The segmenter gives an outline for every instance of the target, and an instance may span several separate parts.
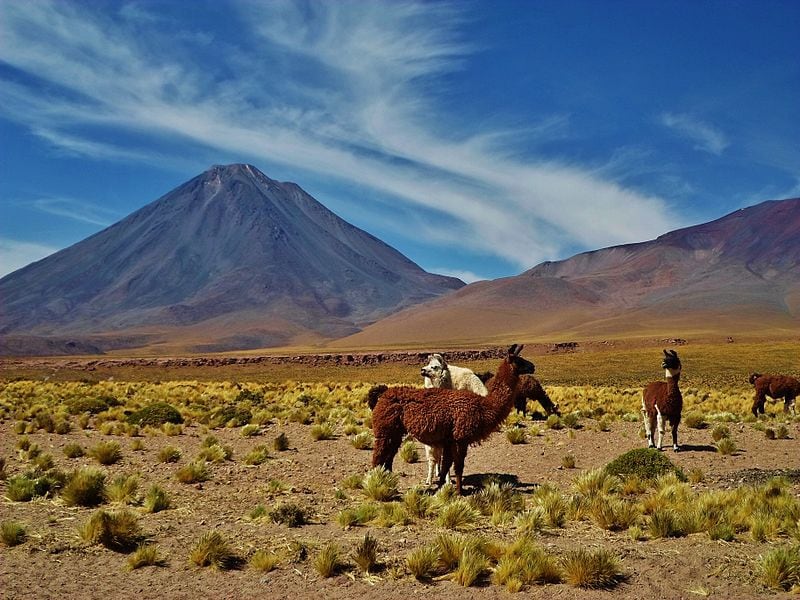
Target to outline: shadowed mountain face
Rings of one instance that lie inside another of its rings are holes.
[[[108,228],[75,245],[0,279],[0,334],[14,342],[17,354],[27,336],[88,340],[102,348],[185,341],[185,348],[205,351],[283,345],[346,335],[392,312],[462,287],[461,280],[427,273],[391,247],[336,216],[294,184],[274,181],[250,165],[216,166]]]
[[[648,242],[619,246],[580,254],[563,261],[543,263],[518,276],[472,284],[448,296],[395,314],[336,344],[346,345],[380,345],[383,340],[428,343],[468,343],[553,336],[597,337],[601,336],[707,334],[787,335],[800,328],[800,199],[767,202],[740,210],[712,222],[675,231]]]

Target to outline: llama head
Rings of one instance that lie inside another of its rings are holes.
[[[531,362],[519,356],[523,348],[523,345],[513,344],[508,350],[507,361],[517,375],[532,374],[535,372],[535,365]]]
[[[428,364],[421,368],[420,373],[422,377],[426,377],[430,379],[434,385],[434,387],[441,387],[439,384],[445,376],[448,369],[447,363],[441,354],[436,353],[429,356],[429,360]]]
[[[751,373],[748,380],[751,385],[755,383],[756,379],[757,379],[763,375],[759,373]]]
[[[664,358],[662,362],[662,366],[667,372],[666,377],[673,377],[680,374],[681,370],[681,363],[676,352],[673,350],[669,350],[664,349]]]

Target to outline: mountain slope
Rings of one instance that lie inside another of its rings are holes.
[[[765,202],[711,222],[667,233],[652,241],[614,247],[583,253],[562,261],[543,263],[518,276],[472,284],[453,294],[397,313],[350,337],[334,343],[342,346],[379,346],[392,339],[393,343],[462,344],[557,336],[584,337],[692,333],[731,335],[744,334],[767,335],[796,332],[800,323],[800,199]]]
[[[75,245],[0,279],[0,332],[4,337],[41,336],[87,339],[104,348],[184,340],[187,347],[205,350],[270,346],[342,336],[399,309],[463,287],[458,279],[429,274],[388,245],[337,217],[295,184],[273,181],[250,165],[216,166],[108,228]]]

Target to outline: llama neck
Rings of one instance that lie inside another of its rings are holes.
[[[514,405],[514,395],[519,379],[519,377],[508,362],[504,361],[500,366],[497,373],[494,377],[491,390],[485,400],[484,405],[490,424],[493,428],[497,426],[507,417]]]
[[[680,397],[681,395],[679,388],[680,370],[674,370],[666,369],[665,374],[667,386],[667,393],[668,397]]]

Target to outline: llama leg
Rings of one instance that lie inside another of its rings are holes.
[[[791,395],[787,395],[784,400],[784,413],[787,414],[790,412],[795,416],[795,397]]]
[[[662,444],[665,431],[665,426],[664,419],[660,411],[656,405],[657,420],[658,434],[658,441],[656,447],[658,450],[662,450]]]
[[[439,447],[433,447],[425,445],[425,450],[428,470],[427,474],[427,478],[425,482],[426,485],[431,485],[436,477],[438,479],[440,465],[442,457],[442,449]]]
[[[646,438],[648,442],[648,448],[654,447],[653,439],[654,419],[648,413],[644,401],[644,396],[642,399],[642,407],[641,411],[643,415],[644,426],[645,428]]]
[[[447,445],[442,448],[442,457],[439,474],[438,487],[442,487],[445,483],[451,467],[453,463],[454,455],[453,447],[451,445]]]
[[[462,486],[462,478],[465,459],[468,448],[467,444],[460,443],[456,445],[454,461],[456,484],[456,490],[459,495],[463,495]]]
[[[671,421],[671,425],[673,442],[673,450],[677,453],[680,449],[678,442],[678,431],[679,421]]]
[[[396,436],[376,437],[374,443],[373,449],[372,464],[373,467],[382,466],[387,470],[391,472],[393,460],[399,448],[402,441],[402,435]]]
[[[435,463],[433,455],[433,448],[424,444],[425,456],[426,456],[427,472],[427,476],[425,482],[426,485],[431,485],[433,479],[435,467]]]
[[[759,413],[764,414],[765,410],[765,406],[766,398],[765,394],[761,393],[757,391],[754,397],[754,402],[752,408],[752,412],[756,418]]]

